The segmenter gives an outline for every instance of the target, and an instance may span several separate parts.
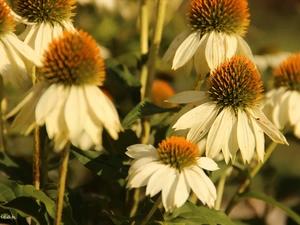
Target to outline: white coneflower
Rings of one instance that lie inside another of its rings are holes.
[[[16,85],[20,85],[23,80],[28,79],[28,73],[30,73],[32,68],[27,62],[30,61],[37,65],[41,64],[35,51],[26,44],[19,40],[17,36],[13,33],[15,29],[15,24],[14,17],[11,10],[4,0],[0,0],[0,54],[1,58],[0,63],[0,73],[4,78],[9,80],[12,84]]]
[[[274,123],[279,129],[283,129],[287,124],[291,125],[294,129],[294,133],[297,138],[300,138],[300,86],[300,53],[294,53],[278,66],[274,71],[274,84],[275,88],[269,91],[266,95],[267,96],[264,107],[264,110],[271,112],[271,117]]]
[[[65,29],[70,30],[75,30],[72,23],[72,17],[76,14],[71,12],[75,8],[76,0],[53,0],[49,1],[37,0],[17,0],[12,3],[14,4],[16,13],[26,20],[28,23],[24,32],[19,36],[24,42],[30,46],[42,57],[43,53],[48,47],[49,43],[55,38],[62,34]]]
[[[248,5],[246,0],[213,0],[209,1],[203,0],[190,0],[190,8],[187,14],[188,19],[190,24],[190,28],[184,31],[176,37],[163,57],[166,62],[173,57],[172,69],[175,70],[185,65],[190,69],[193,61],[197,74],[203,78],[221,63],[235,55],[244,55],[251,59],[252,59],[252,52],[248,45],[241,36],[245,35],[249,21],[249,14]]]
[[[260,80],[260,76],[253,62],[242,56],[235,56],[223,63],[212,72],[208,81],[208,90],[206,93],[200,91],[181,93],[178,98],[175,96],[168,101],[176,103],[182,103],[186,97],[188,103],[189,99],[202,102],[180,117],[173,127],[177,130],[186,129],[190,129],[188,133],[187,138],[196,142],[200,141],[207,133],[206,156],[213,158],[221,151],[227,164],[230,158],[234,159],[238,150],[240,149],[243,161],[249,163],[256,149],[260,161],[264,160],[264,132],[274,141],[283,144],[287,144],[285,137],[280,132],[265,116],[259,107],[260,100],[262,97],[262,83]]]
[[[104,127],[113,139],[118,139],[118,132],[122,129],[119,120],[117,112],[113,104],[98,86],[102,86],[105,79],[105,71],[104,62],[99,53],[99,49],[97,43],[85,32],[81,31],[77,32],[69,31],[65,31],[63,35],[51,43],[48,50],[44,53],[43,67],[40,68],[41,76],[41,80],[29,91],[27,95],[8,116],[9,117],[19,112],[12,125],[12,129],[19,132],[27,134],[31,132],[35,124],[40,126],[45,125],[49,138],[54,140],[56,152],[62,149],[69,139],[73,145],[85,150],[102,144],[102,132]]]
[[[185,203],[189,196],[191,190],[193,191],[203,204],[207,204],[209,207],[213,207],[217,196],[215,187],[213,183],[205,173],[203,169],[213,171],[219,169],[217,165],[212,159],[205,157],[200,157],[200,152],[196,144],[182,137],[171,137],[162,141],[157,148],[151,145],[137,144],[128,147],[126,154],[134,160],[129,170],[127,181],[127,188],[137,188],[146,186],[146,195],[153,196],[161,192],[163,205],[167,212],[171,212]]]

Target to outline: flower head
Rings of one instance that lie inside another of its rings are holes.
[[[241,37],[246,33],[249,22],[249,14],[248,5],[246,0],[222,0],[218,1],[214,0],[210,1],[202,0],[191,0],[189,9],[187,14],[190,29],[183,32],[172,42],[164,57],[164,60],[169,60],[174,55],[172,69],[177,69],[185,65],[190,69],[193,60],[198,75],[203,79],[211,71],[226,60],[230,58],[234,55],[244,55],[251,59],[252,59],[252,53],[248,45]]]
[[[73,31],[75,30],[72,23],[72,17],[76,14],[71,12],[75,8],[76,0],[46,0],[48,1],[40,0],[15,0],[14,4],[16,11],[21,17],[27,21],[26,28],[24,32],[19,37],[27,44],[33,48],[39,55],[41,57],[51,41],[61,35],[65,29]]]
[[[186,129],[190,129],[187,135],[188,139],[198,142],[207,134],[206,155],[212,158],[216,157],[221,150],[225,160],[228,164],[229,158],[234,159],[239,148],[243,161],[249,163],[252,158],[255,151],[256,150],[260,160],[263,161],[264,155],[264,137],[263,133],[265,133],[274,141],[283,144],[287,144],[285,137],[279,131],[266,117],[259,108],[260,99],[262,98],[262,83],[260,80],[260,76],[254,64],[245,57],[239,56],[234,56],[219,66],[212,72],[208,81],[208,90],[206,93],[200,92],[188,92],[187,95],[181,93],[178,98],[176,95],[168,101],[178,103],[182,103],[185,97],[192,99],[193,102],[201,101],[198,105],[180,117],[173,127],[177,130]]]
[[[35,124],[42,126],[45,124],[49,138],[54,140],[55,150],[60,151],[69,140],[75,145],[82,149],[89,149],[102,144],[102,131],[104,127],[113,138],[117,139],[121,127],[116,109],[110,100],[104,94],[98,86],[102,86],[105,78],[105,71],[103,59],[100,57],[98,45],[86,32],[82,31],[77,32],[65,31],[63,35],[51,43],[48,50],[44,53],[43,67],[41,67],[41,81],[30,90],[28,94],[8,116],[11,116],[20,111],[14,122],[13,127],[16,131],[27,134],[31,132]]]
[[[300,113],[299,115],[300,107],[299,103],[300,99],[300,53],[295,53],[290,56],[277,67],[274,71],[273,75],[275,88],[269,91],[266,95],[267,96],[263,110],[271,112],[271,117],[275,124],[278,128],[282,129],[288,124],[294,127],[294,133],[296,137],[300,138]]]
[[[174,209],[183,205],[188,198],[191,190],[192,190],[202,202],[212,208],[216,199],[216,190],[214,185],[204,172],[203,169],[213,171],[218,169],[217,164],[211,159],[204,157],[200,157],[200,152],[196,144],[182,137],[175,137],[173,136],[162,141],[157,148],[150,145],[137,144],[137,145],[128,146],[126,154],[134,160],[129,170],[127,181],[127,188],[136,188],[146,186],[146,195],[154,196],[161,191],[163,204],[166,211],[173,211]]]
[[[5,78],[9,80],[12,84],[16,85],[20,85],[22,81],[28,78],[28,74],[32,68],[31,63],[38,65],[41,63],[33,49],[28,46],[18,39],[18,37],[13,33],[15,29],[15,20],[11,10],[4,0],[0,0],[0,54],[2,57],[0,61],[0,74]]]

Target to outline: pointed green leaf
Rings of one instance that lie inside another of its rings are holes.
[[[251,191],[239,196],[239,199],[245,199],[252,198],[264,201],[283,210],[284,212],[296,222],[299,224],[300,224],[300,215],[299,215],[291,209],[283,204],[277,201],[273,198],[265,194],[260,192]]]
[[[177,209],[175,209],[173,213],[165,218],[168,222],[184,223],[187,225],[199,225],[203,224],[216,225],[235,225],[228,217],[224,212],[212,209],[202,206],[199,207],[195,205],[190,202],[186,202],[183,206]]]
[[[165,108],[158,106],[151,102],[151,100],[147,99],[146,99],[142,101],[129,112],[123,120],[122,123],[123,127],[126,128],[130,125],[137,120],[141,118],[159,113],[172,112],[177,112],[179,109],[179,107],[169,108]]]

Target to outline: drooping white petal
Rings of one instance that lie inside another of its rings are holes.
[[[180,117],[178,121],[174,124],[173,128],[178,129],[184,129],[192,127],[197,123],[200,124],[207,120],[211,115],[213,113],[216,111],[218,111],[218,108],[215,103],[209,102],[202,104],[184,114],[184,115]],[[189,140],[191,140],[190,137]]]
[[[174,186],[174,206],[177,208],[183,205],[186,201],[189,196],[190,190],[190,186],[189,186],[183,173],[181,172],[178,176],[178,178],[176,186]]]
[[[166,177],[165,183],[163,188],[162,191],[162,199],[163,205],[167,212],[172,212],[174,209],[175,208],[174,199],[175,188],[174,188],[178,178],[176,173],[175,170],[169,170],[167,174],[165,175]]]
[[[187,63],[194,55],[199,46],[200,42],[200,33],[198,32],[193,32],[184,40],[178,48],[175,54],[173,61],[172,69],[176,70],[177,69]]]
[[[206,93],[202,91],[183,91],[185,92],[181,92],[177,94],[176,94],[167,100],[165,101],[167,102],[181,104],[194,102],[199,101],[205,98],[206,98]]]
[[[128,174],[129,175],[133,174],[137,172],[142,169],[143,169],[143,167],[147,166],[148,163],[152,162],[157,161],[157,157],[143,157],[145,158],[141,158],[133,161],[133,162],[129,169]],[[159,163],[157,162],[156,162],[157,164]]]
[[[231,112],[229,107],[223,109],[212,124],[209,132],[208,133],[206,149],[206,156],[210,158],[215,158],[222,149],[226,163],[228,163],[230,157],[230,153],[228,147],[228,142],[230,133],[232,129],[233,119],[232,113]]]
[[[141,144],[134,144],[136,145],[132,145],[128,147],[127,148],[127,152],[125,154],[132,158],[137,159],[144,157],[151,156],[155,156],[157,153],[157,151],[155,147],[151,145]]]
[[[156,194],[162,190],[165,183],[166,177],[164,176],[170,172],[168,171],[173,169],[171,167],[161,164],[157,166],[161,167],[153,173],[148,182],[146,190],[146,195],[148,195],[151,197],[155,196]]]
[[[138,188],[147,185],[148,181],[153,173],[159,169],[162,168],[155,162],[150,162],[142,169],[137,170],[135,173],[131,174],[128,180],[127,187],[132,188]]]
[[[290,93],[289,91],[281,94],[283,95],[279,97],[281,98],[276,97],[276,101],[275,99],[273,99],[277,102],[273,108],[273,119],[274,123],[279,129],[283,129],[288,122],[289,118],[288,109],[288,105]]]
[[[196,71],[196,72],[199,77],[200,75],[202,80],[210,73],[210,69],[207,61],[205,55],[206,47],[209,36],[209,33],[205,33],[201,38],[199,46],[195,54],[194,59],[194,64]]]
[[[293,125],[300,121],[300,93],[297,91],[291,91],[288,102],[288,114],[290,122]]]
[[[225,55],[226,59],[229,59],[236,54],[237,46],[237,40],[236,35],[225,35],[224,39],[225,51]]]
[[[55,152],[59,152],[65,147],[69,140],[68,135],[68,133],[66,129],[64,130],[62,130],[56,134],[54,140],[53,139],[54,143],[54,150]]]
[[[225,34],[213,31],[212,31],[209,36],[207,43],[206,49],[205,50],[205,54],[207,62],[211,70],[215,69],[218,66],[226,60],[226,47],[224,43],[225,41]]]
[[[50,85],[44,92],[40,98],[36,106],[35,112],[35,116],[37,125],[42,125],[45,123],[45,119],[47,115],[49,115],[53,109],[53,108],[57,106],[57,99],[58,99],[56,90],[57,86],[54,84],[52,85]]]
[[[91,150],[92,147],[96,145],[95,144],[88,134],[83,130],[82,131],[78,136],[75,137],[77,138],[72,138],[72,139],[70,138],[71,143],[75,146],[83,150]]]
[[[199,157],[197,160],[198,166],[206,170],[210,171],[214,171],[219,169],[218,165],[213,159],[206,157]]]
[[[255,119],[251,116],[250,117],[250,121],[252,126],[252,130],[254,134],[255,140],[256,150],[260,161],[263,162],[264,159],[265,149],[264,143],[265,145],[264,133],[260,126],[257,123]]]
[[[245,56],[252,61],[253,61],[253,55],[251,49],[247,43],[241,36],[237,35],[236,34],[237,44],[236,55]]]
[[[169,61],[171,58],[175,53],[177,49],[181,44],[188,36],[190,34],[190,30],[186,29],[181,33],[174,39],[165,53],[163,57],[163,61]]]
[[[300,139],[300,121],[294,125],[294,135],[299,139]]]
[[[250,111],[249,111],[251,114],[255,119],[257,123],[270,138],[274,141],[281,144],[285,144],[288,145],[288,143],[286,140],[286,139],[282,133],[277,129],[275,125],[271,123],[261,111],[261,110],[257,108],[254,108]]]
[[[70,87],[70,90],[69,95],[66,101],[64,113],[66,124],[68,128],[70,140],[71,139],[75,138],[82,132],[83,128],[83,124],[85,123],[85,119],[87,115],[87,109],[84,92],[83,88],[79,86],[74,86],[74,85]]]
[[[91,139],[93,141],[94,145],[100,145],[102,144],[102,140],[103,124],[100,123],[100,124],[95,123],[91,116],[89,112],[87,112],[87,115],[85,119],[85,123],[83,125],[83,129],[86,133]],[[89,108],[88,106],[87,108]]]
[[[254,135],[249,123],[249,119],[246,113],[242,110],[238,109],[238,116],[237,131],[238,142],[242,157],[244,162],[247,161],[249,164],[253,156],[255,148],[255,140]]]
[[[234,114],[234,116],[231,118],[233,119],[232,128],[229,137],[228,144],[228,148],[230,152],[231,156],[231,159],[234,163],[236,155],[236,154],[239,148],[238,142],[238,138],[237,133],[238,132],[237,127],[237,119]]]

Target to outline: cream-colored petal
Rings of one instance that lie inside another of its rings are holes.
[[[94,121],[91,117],[89,113],[88,112],[88,116],[86,116],[85,121],[83,125],[83,129],[86,133],[91,139],[95,145],[102,145],[102,140],[103,124],[98,124],[94,123]]]
[[[68,128],[69,134],[70,139],[73,139],[77,137],[82,131],[85,123],[85,119],[87,116],[87,109],[85,95],[83,87],[79,86],[72,86],[71,85],[70,90],[65,106],[64,113],[66,124]]]
[[[181,33],[174,39],[165,53],[163,57],[163,61],[169,61],[171,58],[175,53],[177,49],[185,39],[189,36],[190,32],[190,30],[186,29]]]
[[[196,32],[193,32],[184,40],[178,48],[175,54],[173,61],[172,69],[176,70],[177,69],[180,67],[181,67],[187,63],[194,55],[199,46],[200,42],[200,33]]]
[[[300,121],[294,125],[294,135],[299,139],[300,139]]]
[[[270,138],[274,141],[281,144],[285,144],[288,145],[288,143],[286,140],[286,139],[282,133],[277,129],[275,125],[271,123],[261,111],[261,110],[257,108],[254,108],[250,111],[249,111],[251,114],[255,119],[257,123]]]
[[[202,91],[183,91],[185,92],[181,92],[177,94],[176,94],[167,100],[165,101],[168,102],[180,104],[195,102],[203,99],[206,98],[206,93]]]
[[[274,123],[279,129],[283,129],[285,127],[289,120],[289,117],[287,116],[289,112],[287,111],[289,110],[288,106],[290,94],[291,94],[289,90],[288,92],[284,92],[279,98],[278,94],[274,99],[276,103],[274,107],[273,108],[273,119]]]
[[[288,112],[289,120],[291,124],[292,126],[300,121],[300,93],[297,91],[291,91],[288,101]]]
[[[236,55],[246,56],[249,59],[253,61],[253,55],[251,49],[247,43],[241,36],[237,35],[236,36],[237,40],[237,44]]]
[[[147,185],[146,191],[146,195],[148,195],[151,197],[155,196],[156,194],[162,190],[165,183],[166,178],[165,176],[168,172],[171,169],[167,166],[163,164],[161,164],[156,166],[160,167],[160,168],[156,170],[150,178]]]
[[[237,48],[237,39],[236,35],[225,35],[224,39],[225,51],[225,55],[226,59],[230,59],[231,57],[235,55]]]
[[[137,159],[144,157],[151,156],[155,156],[157,153],[157,151],[155,147],[151,145],[141,144],[134,144],[136,145],[132,145],[128,147],[127,148],[127,152],[125,154],[132,158]]]
[[[54,141],[54,151],[56,152],[60,152],[65,147],[69,140],[67,130],[64,130],[60,132],[56,134],[56,135],[53,141]]]
[[[238,109],[238,112],[237,117],[238,115],[237,132],[238,142],[242,157],[243,161],[249,163],[250,163],[251,160],[253,156],[255,148],[255,140],[254,135],[249,123],[249,119],[247,113],[242,110]]]
[[[250,121],[252,126],[252,130],[254,134],[255,138],[255,141],[256,151],[258,155],[260,162],[263,162],[265,153],[265,144],[264,133],[260,126],[257,123],[255,119],[251,115],[250,117]]]
[[[166,177],[164,186],[162,190],[162,200],[164,208],[165,208],[166,212],[172,212],[174,209],[175,208],[174,199],[175,188],[174,188],[178,178],[175,170],[170,168],[169,169],[168,173],[166,173],[165,177]]]
[[[222,63],[226,60],[226,47],[224,43],[225,41],[225,34],[213,31],[212,31],[209,36],[206,47],[205,52],[205,56],[208,64],[211,70],[213,70]]]
[[[194,59],[194,64],[196,71],[197,75],[201,77],[201,78],[199,79],[204,80],[206,76],[210,73],[210,69],[207,61],[205,55],[205,51],[208,39],[209,39],[209,33],[205,33],[201,38],[199,46],[195,54]]]
[[[209,171],[214,171],[219,169],[218,165],[213,159],[206,157],[199,157],[197,160],[198,165],[199,167]]]
[[[75,146],[83,150],[92,150],[92,146],[93,148],[95,145],[95,144],[88,134],[83,130],[76,138],[70,138],[71,143]]]
[[[133,161],[133,162],[129,169],[128,174],[130,177],[133,174],[137,173],[138,171],[143,169],[144,167],[148,165],[148,163],[156,161],[156,163],[158,163],[157,161],[157,157],[143,157],[145,158],[141,158]]]
[[[234,163],[236,155],[236,154],[239,148],[238,142],[238,138],[237,131],[238,133],[237,126],[237,119],[235,116],[231,118],[233,119],[232,123],[232,128],[229,137],[228,144],[228,148],[230,152],[231,156],[231,159]]]
[[[181,172],[178,176],[178,178],[176,186],[174,186],[174,204],[175,208],[178,208],[182,206],[187,200],[189,196],[190,192],[190,186],[187,182],[185,177],[183,173]]]

